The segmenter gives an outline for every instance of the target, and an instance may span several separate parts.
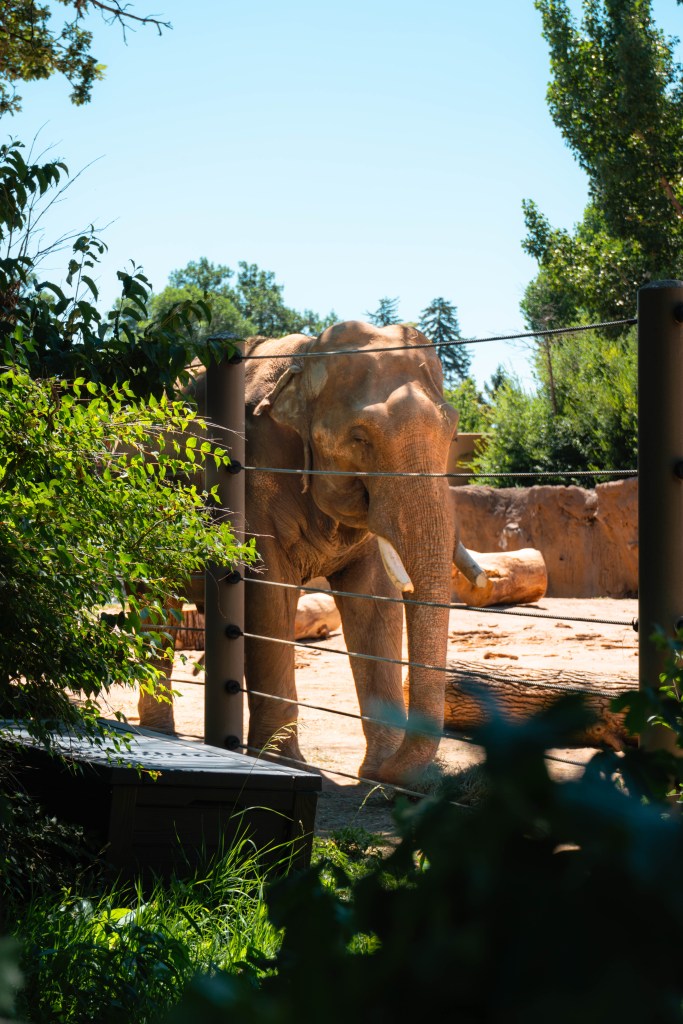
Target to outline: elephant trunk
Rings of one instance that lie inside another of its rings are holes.
[[[399,784],[417,781],[436,756],[443,728],[445,695],[445,677],[453,548],[453,525],[447,492],[434,494],[435,486],[431,483],[429,499],[421,501],[421,508],[429,510],[426,515],[404,516],[397,527],[385,529],[380,535],[389,543],[380,545],[385,565],[396,586],[405,594],[408,658],[410,664],[408,686],[408,724],[400,746],[380,767],[379,777],[383,781]],[[388,553],[393,547],[396,560]]]

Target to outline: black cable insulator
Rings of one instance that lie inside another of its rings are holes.
[[[236,679],[230,679],[225,682],[224,686],[225,692],[231,695],[234,695],[238,693],[242,690],[241,684]]]
[[[235,735],[227,735],[224,740],[224,745],[226,749],[231,750],[235,750],[242,745],[239,737]]]
[[[227,574],[222,580],[227,584],[233,585],[242,582],[243,578],[241,574],[238,570],[233,570]]]
[[[239,460],[232,459],[226,467],[227,472],[231,475],[234,475],[242,471],[244,467]]]
[[[225,636],[229,639],[236,639],[243,636],[243,631],[238,625],[230,623],[225,628]]]

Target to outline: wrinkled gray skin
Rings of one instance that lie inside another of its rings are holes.
[[[276,340],[254,339],[246,352],[272,355],[272,359],[246,361],[247,465],[339,470],[427,473],[445,473],[449,445],[457,425],[457,413],[443,400],[441,364],[435,350],[416,329],[403,326],[377,328],[363,322],[345,322],[328,329],[316,340],[298,334]],[[266,569],[258,577],[303,586],[315,576],[326,577],[334,590],[400,597],[383,564],[376,535],[386,538],[397,551],[415,590],[404,595],[409,600],[449,603],[455,532],[446,478],[363,478],[250,472],[246,477],[247,525]],[[401,665],[354,658],[350,659],[362,715],[391,720],[395,727],[363,722],[367,750],[358,774],[375,780],[405,784],[415,781],[434,758],[443,724],[445,675],[426,667],[411,668],[409,682],[410,720],[407,731]],[[337,598],[347,650],[400,661],[402,653],[403,605],[342,596]],[[296,700],[293,646],[246,639],[246,687]],[[259,748],[274,744],[287,757],[303,760],[296,733],[296,706],[249,693],[249,746]],[[293,639],[297,590],[258,585],[247,589],[246,632]],[[409,660],[423,666],[445,666],[449,610],[406,604]],[[296,360],[296,353],[349,350],[355,354]],[[409,727],[429,723],[431,735]]]

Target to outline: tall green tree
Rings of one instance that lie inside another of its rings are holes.
[[[421,312],[418,327],[426,337],[438,347],[438,353],[443,366],[445,386],[452,388],[467,378],[471,364],[471,357],[465,346],[455,344],[461,337],[456,308],[453,304],[442,297],[437,297]]]
[[[551,59],[551,80],[547,92],[550,114],[588,178],[589,202],[581,223],[572,231],[554,228],[531,200],[525,201],[524,212],[528,235],[522,246],[539,261],[539,274],[527,289],[522,308],[530,327],[558,326],[563,321],[615,319],[634,315],[637,288],[651,279],[680,277],[683,260],[683,70],[675,58],[675,41],[654,24],[651,0],[583,0],[583,20],[578,24],[565,0],[535,0]]]
[[[229,266],[214,263],[203,257],[196,261],[191,261],[183,268],[174,270],[169,277],[169,285],[153,298],[151,306],[153,315],[157,317],[170,310],[180,301],[204,302],[210,311],[212,317],[199,325],[197,335],[199,339],[204,339],[211,334],[227,332],[242,338],[253,335],[276,337],[292,333],[318,334],[338,319],[333,310],[325,318],[307,308],[302,313],[285,305],[282,294],[284,286],[277,283],[274,272],[264,270],[256,264],[240,260],[236,274]]]
[[[163,319],[183,303],[203,303],[209,314],[197,323],[195,332],[198,342],[204,342],[210,335],[231,334],[238,338],[245,338],[259,333],[256,323],[247,316],[240,307],[238,296],[229,282],[234,275],[233,269],[221,264],[215,264],[203,257],[196,261],[191,261],[183,268],[174,270],[169,276],[169,285],[151,298],[150,311],[153,320]]]
[[[133,23],[153,25],[160,33],[163,27],[170,28],[170,24],[154,16],[140,16],[130,9],[130,5],[119,0],[54,0],[50,3],[38,3],[33,0],[4,0],[0,5],[0,115],[7,112],[15,113],[21,109],[21,96],[16,93],[15,83],[47,79],[56,73],[64,75],[72,87],[71,99],[74,104],[81,105],[90,101],[94,83],[104,77],[105,66],[97,61],[91,50],[93,40],[92,33],[84,28],[82,23],[84,16],[92,11],[99,11],[107,22],[117,21],[125,32],[126,26]],[[59,8],[65,8],[65,20],[60,27]]]
[[[451,388],[445,387],[444,392],[445,398],[459,413],[458,429],[460,433],[471,432],[478,433],[488,431],[490,424],[491,408],[478,388],[475,380],[468,376]]]
[[[398,297],[392,298],[384,297],[380,299],[378,307],[374,312],[367,311],[366,314],[370,323],[376,326],[382,327],[400,323],[401,322],[397,312],[399,299]]]
[[[175,288],[193,287],[205,292],[229,294],[228,290],[228,282],[234,275],[234,271],[228,266],[221,264],[215,264],[202,256],[198,261],[190,261],[185,267],[172,271],[169,277],[169,286]]]

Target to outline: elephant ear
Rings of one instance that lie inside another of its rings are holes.
[[[272,419],[295,430],[301,438],[304,449],[304,474],[301,488],[305,493],[311,484],[308,472],[312,467],[311,424],[314,403],[327,379],[327,371],[322,360],[306,360],[306,365],[294,362],[286,368],[270,391],[258,404],[254,410],[255,417],[268,412]]]

